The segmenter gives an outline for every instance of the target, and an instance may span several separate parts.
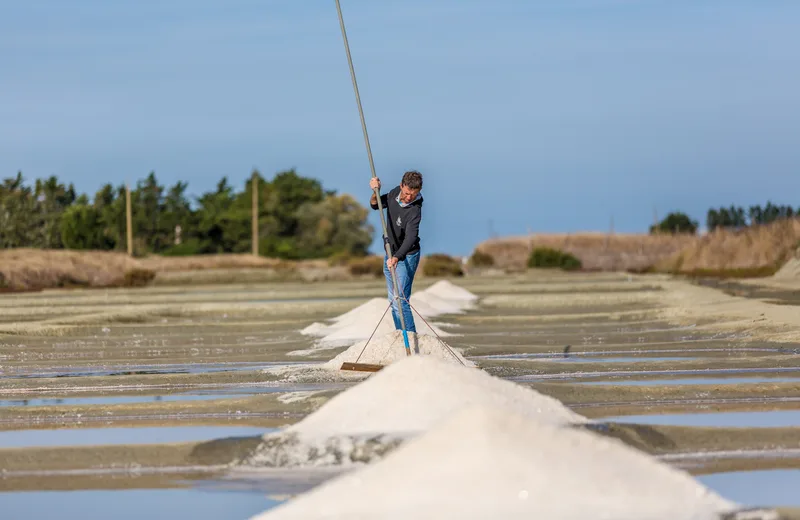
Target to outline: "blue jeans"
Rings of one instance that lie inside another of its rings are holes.
[[[399,290],[401,294],[401,298],[410,299],[413,281],[420,259],[420,251],[409,254],[402,260],[398,262],[395,268]],[[401,306],[407,332],[416,332],[414,320],[411,309],[407,301],[401,301],[399,302],[394,299],[394,289],[391,274],[391,272],[386,264],[387,257],[384,258],[384,272],[387,282],[388,292],[388,296],[392,306],[392,314],[395,326],[397,330],[402,330],[399,314],[398,302]]]

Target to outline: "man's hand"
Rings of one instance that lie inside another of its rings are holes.
[[[398,260],[396,257],[392,257],[387,260],[386,265],[391,269],[397,266]]]
[[[380,190],[381,188],[381,182],[379,178],[377,177],[373,177],[370,181],[370,188],[373,190]]]

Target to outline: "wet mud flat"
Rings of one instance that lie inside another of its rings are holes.
[[[110,291],[108,295],[80,292],[79,304],[71,305],[68,291],[27,296],[16,312],[21,321],[3,320],[7,327],[0,335],[0,432],[84,430],[88,433],[121,428],[144,428],[254,428],[254,434],[218,440],[114,444],[100,432],[95,445],[79,446],[56,443],[45,447],[3,446],[0,437],[1,490],[181,489],[229,478],[239,458],[260,444],[259,428],[265,431],[294,423],[361,379],[334,374],[300,382],[270,368],[281,366],[298,368],[331,358],[345,348],[328,349],[300,357],[289,353],[310,347],[315,339],[298,333],[304,326],[341,314],[385,290],[381,280],[349,287],[344,298],[334,297],[344,288],[336,284],[267,285],[256,288],[219,286]],[[454,280],[459,285],[482,297],[479,308],[465,313],[439,316],[432,320],[452,334],[446,341],[494,375],[510,379],[556,398],[598,423],[597,432],[614,437],[697,475],[750,470],[797,468],[800,428],[765,426],[720,427],[629,423],[621,418],[663,414],[787,411],[800,410],[800,342],[770,340],[769,332],[785,326],[731,316],[707,307],[695,316],[675,306],[676,283],[662,277],[542,273],[495,278]],[[288,492],[282,481],[264,474],[250,477],[248,490],[263,494]],[[316,485],[321,478],[307,477],[305,487]],[[45,310],[58,299],[55,317]],[[15,307],[4,298],[0,311]]]

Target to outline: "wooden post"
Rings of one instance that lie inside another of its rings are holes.
[[[133,243],[132,220],[131,195],[129,184],[126,183],[126,213],[127,235],[127,245],[128,255],[133,257]]]
[[[258,256],[258,195],[257,189],[258,187],[257,176],[253,173],[252,180],[252,255]]]

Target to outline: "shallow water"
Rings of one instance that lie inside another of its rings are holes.
[[[187,426],[183,427],[146,427],[130,428],[126,427],[22,430],[0,431],[0,448],[7,448],[49,446],[75,446],[121,444],[145,444],[204,441],[230,437],[257,436],[273,430],[269,428],[241,426]]]
[[[610,417],[601,419],[608,422],[631,423],[653,425],[666,425],[704,427],[741,427],[746,428],[783,427],[795,427],[800,426],[800,410],[772,410],[768,411],[698,413],[637,415]]]
[[[587,385],[611,385],[634,386],[685,385],[709,385],[713,384],[717,385],[732,384],[775,383],[800,382],[800,378],[782,377],[775,377],[771,378],[765,377],[722,377],[718,378],[690,378],[668,379],[653,379],[641,380],[619,379],[600,381],[581,381],[580,384]]]
[[[200,395],[192,394],[172,394],[168,395],[144,396],[111,396],[99,397],[35,399],[15,400],[0,400],[0,407],[9,406],[38,406],[97,405],[120,404],[150,402],[187,401],[208,400],[239,397],[235,395],[213,394]]]
[[[767,506],[776,507],[786,506],[795,507],[800,506],[800,470],[796,469],[778,470],[746,471],[700,475],[695,478],[708,487],[727,498],[749,507]]]
[[[648,362],[669,361],[681,361],[702,359],[697,357],[657,357],[635,356],[599,356],[577,355],[564,356],[552,355],[512,354],[508,355],[484,356],[480,359],[517,360],[535,360],[572,363],[570,362],[607,363]]]
[[[62,337],[14,336],[0,339],[0,362],[16,376],[28,374],[49,379],[15,381],[7,387],[27,392],[7,395],[0,406],[26,405],[9,397],[37,397],[26,406],[100,404],[216,399],[265,392],[297,391],[302,388],[229,386],[236,381],[263,382],[256,375],[239,371],[255,370],[274,361],[296,359],[286,353],[308,348],[314,340],[297,332],[313,321],[321,321],[346,311],[346,306],[326,305],[301,305],[287,313],[263,315],[257,312],[218,313],[159,317],[148,323],[98,323]],[[794,352],[743,334],[717,333],[690,325],[677,328],[642,311],[657,306],[652,302],[616,303],[601,298],[571,307],[562,299],[545,308],[520,302],[442,320],[455,324],[452,346],[480,346],[479,354],[525,351],[539,353],[515,358],[552,360],[551,371],[571,372],[531,379],[574,382],[642,375],[676,379],[692,375],[709,380],[720,375],[762,376],[772,370],[725,370],[653,371],[643,362],[701,360],[717,356],[752,357]],[[198,520],[217,518],[249,518],[275,504],[267,496],[291,490],[287,484],[253,482],[250,490],[228,484],[230,490],[163,490],[0,493],[0,518],[192,518]],[[149,443],[216,439],[229,436],[256,436],[270,430],[266,428],[188,426],[184,428],[102,428],[15,432],[21,445],[107,444],[122,442]],[[118,302],[145,303],[141,296],[178,302],[202,300],[180,295],[206,292],[209,301],[218,302],[220,293],[248,293],[226,299],[250,303],[250,311],[267,305],[252,302],[302,297],[295,289],[319,293],[306,300],[318,302],[344,291],[350,294],[357,290],[364,301],[384,290],[380,280],[367,283],[368,291],[355,288],[361,281],[309,288],[308,284],[265,286],[257,291],[243,282],[238,287],[219,285],[179,290],[153,289],[111,292]],[[121,378],[96,381],[55,380],[54,375],[120,375],[133,372],[159,374],[125,381],[131,390],[154,393],[184,390],[191,393],[156,396],[123,395]],[[590,373],[590,362],[637,362],[633,370]],[[88,390],[94,386],[108,388],[108,397],[80,397],[100,394],[100,389],[85,394],[68,392],[72,384]],[[71,299],[95,294],[59,293],[63,307],[81,304]],[[540,300],[538,283],[526,289],[512,279],[513,291],[530,293]],[[504,290],[493,280],[482,282],[473,279],[465,282],[483,284],[486,294]],[[224,370],[237,373],[173,378],[166,374],[216,372]],[[611,320],[607,312],[631,309],[636,313]],[[539,314],[569,314],[555,319],[541,320]],[[27,419],[33,410],[20,410],[19,418]],[[573,351],[565,359],[562,352],[569,343]],[[15,438],[0,436],[0,447]],[[206,392],[187,388],[209,385]],[[154,298],[155,291],[166,293],[167,298]],[[651,380],[629,384],[665,384]],[[800,354],[800,345],[788,345]],[[698,384],[702,378],[685,381]],[[66,396],[55,402],[51,396]],[[44,308],[47,301],[35,301]],[[589,282],[601,283],[595,276]],[[33,393],[42,387],[46,393]]]
[[[596,379],[601,377],[622,378],[629,376],[643,376],[660,375],[669,376],[686,375],[705,376],[727,374],[731,375],[761,373],[773,373],[800,372],[800,367],[761,367],[759,368],[711,368],[664,370],[618,370],[614,371],[566,372],[549,374],[524,375],[508,378],[513,381],[522,381],[526,382],[552,380],[572,380],[586,378]],[[800,382],[800,377],[792,379]]]
[[[136,489],[128,490],[46,491],[0,493],[0,508],[3,520],[19,520],[61,518],[79,518],[85,520],[104,520],[110,518],[117,520],[139,520],[143,518],[190,518],[194,520],[244,520],[278,505],[279,501],[266,497],[263,493],[193,489]]]
[[[10,369],[3,376],[11,379],[22,378],[73,377],[102,376],[139,375],[148,374],[197,374],[219,372],[242,371],[253,371],[286,366],[309,364],[311,362],[300,362],[282,361],[280,362],[243,363],[197,363],[175,364],[107,366],[57,367],[46,370],[30,371],[24,368]]]
[[[335,384],[278,385],[270,386],[257,385],[226,386],[211,390],[197,390],[190,393],[178,393],[159,395],[132,395],[92,397],[73,397],[30,399],[10,399],[0,400],[0,407],[19,406],[35,406],[102,405],[125,404],[151,402],[194,401],[240,398],[260,394],[297,392],[302,391],[329,390],[351,386],[345,383]]]

